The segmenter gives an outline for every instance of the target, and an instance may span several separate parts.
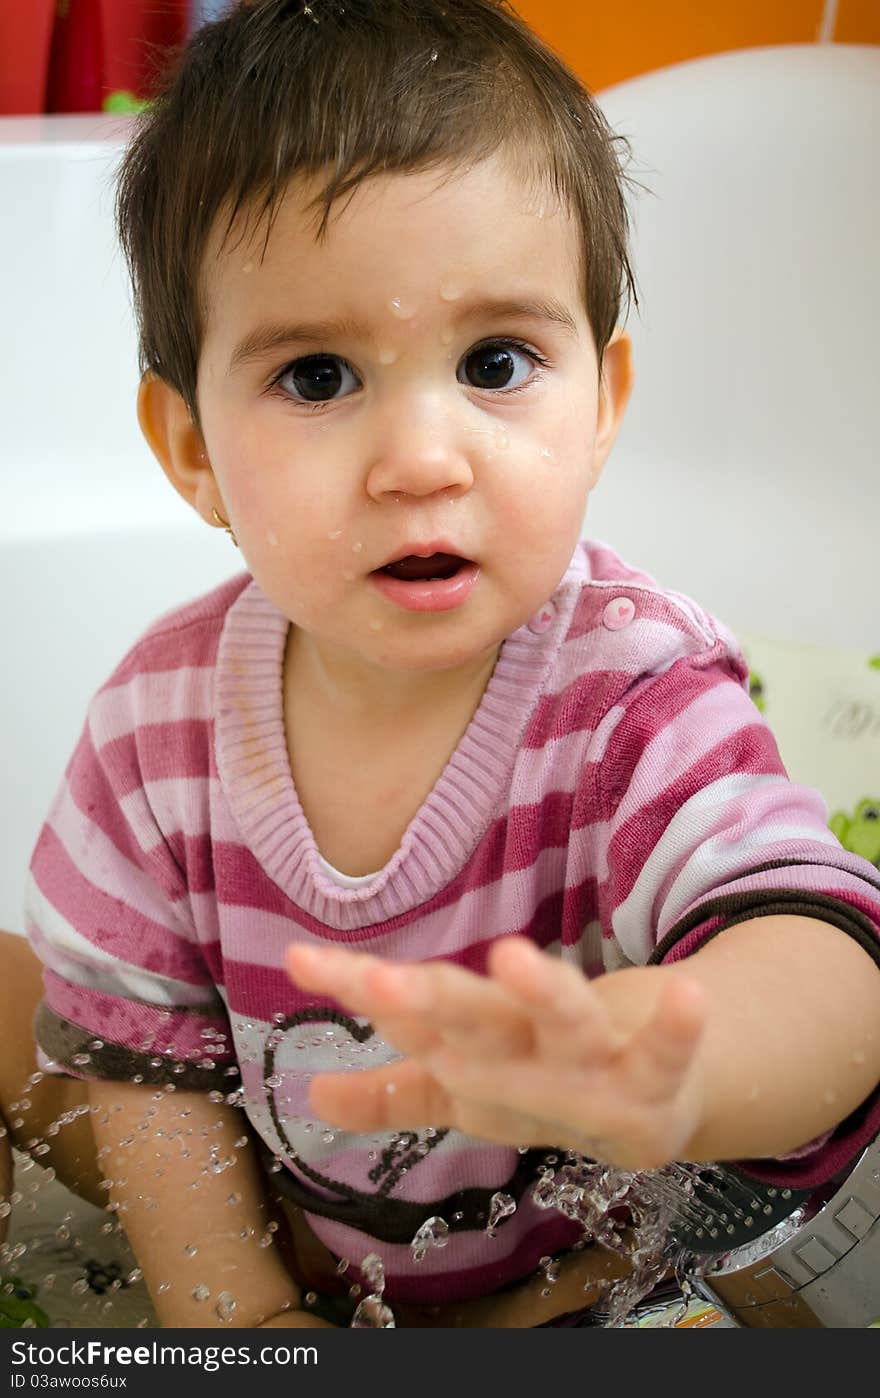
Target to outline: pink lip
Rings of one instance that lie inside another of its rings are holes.
[[[404,609],[417,612],[449,611],[464,605],[471,594],[479,577],[480,569],[476,563],[468,562],[463,565],[454,576],[446,579],[406,582],[379,571],[370,574],[370,580],[379,592],[388,600]],[[409,548],[408,553],[426,557],[436,552],[456,552],[451,549],[437,546],[424,551]],[[406,555],[397,554],[397,559]]]

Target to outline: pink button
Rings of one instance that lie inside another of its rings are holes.
[[[630,598],[622,596],[614,599],[607,604],[603,612],[602,620],[605,627],[611,630],[623,629],[632,621],[635,615],[635,607]]]
[[[552,625],[556,616],[556,607],[552,601],[548,601],[528,622],[529,629],[534,633],[540,635],[547,631]]]

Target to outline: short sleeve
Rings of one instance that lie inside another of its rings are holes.
[[[622,699],[600,768],[602,819],[597,823],[599,904],[603,936],[617,947],[621,964],[665,963],[688,957],[718,933],[742,921],[777,914],[817,917],[856,940],[880,967],[880,874],[870,863],[843,849],[827,827],[828,809],[819,793],[789,781],[771,731],[747,695],[747,665],[733,643],[716,631],[713,640],[690,646],[658,674],[641,678]],[[773,1162],[772,1179],[788,1183],[819,1182],[870,1140],[880,1124],[876,1103],[866,1105],[827,1142],[796,1153],[788,1165]]]
[[[44,998],[36,1015],[35,1032],[43,1066],[75,1076],[153,1083],[171,1082],[184,1089],[234,1089],[237,1075],[226,1011],[194,922],[184,863],[178,856],[187,834],[167,812],[187,807],[186,791],[179,801],[168,800],[169,785],[182,782],[173,739],[160,723],[150,728],[127,703],[127,692],[137,687],[132,680],[98,694],[90,709],[89,718],[41,832],[32,857],[26,901],[26,929],[32,945],[44,966]],[[167,817],[161,824],[154,808],[163,802]]]

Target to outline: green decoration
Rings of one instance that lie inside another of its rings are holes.
[[[843,811],[835,811],[829,821],[829,828],[845,849],[864,858],[880,870],[880,798],[864,798],[857,806],[853,814],[849,815]]]
[[[36,1288],[13,1276],[1,1276],[0,1281],[0,1328],[20,1328],[28,1321],[32,1327],[43,1328],[50,1328],[49,1316],[35,1302]]]
[[[128,115],[139,114],[150,105],[148,101],[140,99],[134,94],[126,90],[118,90],[107,95],[103,100],[102,108],[105,113],[119,115]]]

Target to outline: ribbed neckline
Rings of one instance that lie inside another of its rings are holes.
[[[407,828],[392,859],[365,884],[356,888],[342,888],[322,869],[320,855],[294,785],[284,731],[282,674],[289,623],[252,580],[231,606],[224,622],[215,675],[215,736],[217,765],[223,791],[246,843],[267,874],[293,903],[318,921],[338,931],[360,929],[405,914],[429,900],[459,873],[490,823],[507,788],[521,738],[566,633],[580,589],[589,576],[587,553],[581,545],[553,596],[555,619],[544,632],[524,625],[503,643],[496,666],[473,718],[431,792]]]

